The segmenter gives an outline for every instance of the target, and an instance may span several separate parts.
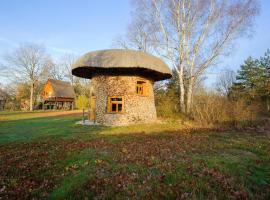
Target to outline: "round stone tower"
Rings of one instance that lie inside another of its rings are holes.
[[[76,76],[91,79],[91,84],[90,89],[91,93],[90,102],[90,119],[104,125],[124,125],[141,122],[150,122],[156,120],[156,112],[154,98],[153,85],[155,81],[163,80],[171,77],[171,72],[167,65],[160,59],[149,54],[132,50],[112,49],[110,50],[105,50],[90,52],[80,57],[73,65],[72,74]]]

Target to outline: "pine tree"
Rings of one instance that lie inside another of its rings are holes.
[[[263,81],[261,83],[261,87],[259,88],[259,92],[262,99],[266,105],[268,111],[270,111],[270,50],[268,49],[264,56],[260,58],[260,66],[262,67],[263,71],[262,77]]]
[[[230,92],[229,97],[235,100],[241,98],[245,99],[247,103],[255,102],[261,103],[265,105],[268,111],[270,110],[270,51],[268,50],[262,58],[258,59],[254,59],[250,57],[245,60],[243,65],[241,65],[236,78],[236,82],[233,85]]]

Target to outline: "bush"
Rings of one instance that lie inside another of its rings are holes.
[[[88,108],[89,102],[88,98],[84,95],[80,95],[76,98],[75,102],[76,108],[81,109],[83,109]]]
[[[175,103],[170,100],[172,99],[163,99],[162,101],[156,102],[156,106],[157,114],[159,117],[175,117],[173,116],[177,115],[177,107],[178,107]]]
[[[248,105],[245,101],[240,99],[236,101],[231,101],[224,97],[218,95],[212,94],[205,94],[203,95],[199,95],[194,98],[194,104],[193,109],[192,116],[194,120],[204,125],[210,126],[214,125],[215,126],[232,126],[238,128],[252,124],[257,119],[258,115],[258,107],[255,105]]]

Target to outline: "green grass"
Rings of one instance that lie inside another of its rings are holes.
[[[79,116],[66,116],[40,117],[39,115],[44,113],[44,111],[37,111],[35,112],[0,112],[0,144],[3,144],[11,142],[15,142],[30,141],[37,138],[42,137],[47,137],[47,136],[63,138],[73,138],[71,137],[86,139],[90,138],[97,133],[101,135],[113,135],[131,133],[158,133],[162,131],[163,133],[179,130],[181,126],[175,123],[177,121],[169,121],[166,123],[159,123],[158,125],[154,123],[150,124],[145,124],[125,126],[116,127],[94,126],[84,126],[74,124],[82,118]],[[113,137],[112,140],[117,140],[117,137]]]
[[[61,123],[59,123],[59,117],[47,117],[45,118],[40,118],[22,119],[4,122],[0,124],[0,134],[1,136],[0,143],[3,143],[19,141],[28,141],[39,137],[50,136],[62,136],[64,137],[69,135],[72,134],[73,127],[74,127],[73,123],[77,120],[73,117],[67,117],[61,120]]]
[[[143,124],[120,127],[88,126],[75,125],[76,121],[80,120],[80,116],[69,115],[65,116],[43,117],[44,112],[2,112],[0,116],[0,195],[3,199],[18,198],[30,199],[34,198],[43,199],[82,199],[86,198],[109,199],[133,198],[138,199],[174,199],[178,198],[187,199],[270,199],[270,143],[269,136],[265,134],[228,132],[215,132],[197,127],[196,131],[191,131],[191,125],[187,123],[181,123],[177,120],[173,119],[154,124]]]

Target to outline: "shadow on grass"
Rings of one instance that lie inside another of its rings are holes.
[[[174,132],[135,133],[129,134],[106,135],[101,134],[97,141],[103,141],[101,145],[95,144],[95,154],[87,153],[88,159],[85,155],[85,150],[76,155],[76,159],[69,163],[68,166],[82,166],[82,170],[78,170],[63,179],[59,187],[52,191],[49,197],[62,199],[67,198],[103,198],[102,194],[109,198],[115,198],[132,197],[140,199],[149,197],[154,198],[160,198],[175,199],[186,193],[188,199],[199,199],[256,198],[262,199],[270,197],[270,192],[268,189],[270,186],[270,158],[267,152],[269,151],[269,142],[264,140],[261,136],[232,133],[209,133],[204,129],[190,131],[187,135]],[[84,163],[87,161],[91,162],[85,167]],[[101,164],[97,165],[98,160]],[[258,141],[254,142],[257,137]]]
[[[211,129],[200,128],[196,129],[181,127],[177,124],[155,124],[133,125],[125,127],[83,126],[74,124],[81,118],[70,116],[61,117],[57,116],[10,121],[0,124],[0,137],[3,145],[0,145],[1,155],[0,174],[4,179],[6,190],[5,197],[12,197],[19,188],[21,193],[20,197],[30,198],[75,199],[94,198],[117,198],[121,199],[125,197],[141,199],[154,198],[158,199],[162,198],[173,199],[179,198],[194,199],[221,199],[232,198],[235,192],[239,196],[235,198],[256,197],[266,198],[270,195],[266,188],[270,183],[269,170],[270,162],[269,153],[269,143],[264,136],[254,134],[234,133],[218,133]]]
[[[37,114],[34,112],[14,112],[3,115],[7,120],[0,122],[0,144],[3,144],[15,142],[27,142],[45,137],[64,138],[90,139],[98,134],[103,135],[111,135],[137,133],[150,133],[169,132],[178,131],[183,128],[178,122],[174,121],[168,123],[152,124],[139,124],[121,127],[90,126],[75,125],[75,123],[81,119],[77,114],[69,114],[62,116],[48,116],[44,117],[40,116],[32,116],[32,114]]]
[[[7,121],[0,122],[0,144],[10,143],[15,142],[25,142],[46,137],[63,138],[91,139],[91,138],[96,137],[114,135],[111,140],[117,141],[119,137],[116,137],[116,135],[127,135],[124,137],[131,137],[132,134],[165,134],[180,132],[180,133],[209,132],[219,132],[221,131],[214,128],[205,128],[199,127],[195,128],[191,126],[184,125],[178,121],[173,120],[162,123],[138,124],[126,126],[106,127],[108,126],[88,126],[76,125],[75,123],[82,118],[76,114],[68,114],[61,116],[50,116],[46,117],[36,116],[26,116],[26,119],[17,119],[12,117]],[[221,132],[227,130],[223,128]],[[11,115],[15,113],[10,113],[7,115]],[[250,134],[254,135],[254,131]],[[223,141],[226,138],[222,137]]]

